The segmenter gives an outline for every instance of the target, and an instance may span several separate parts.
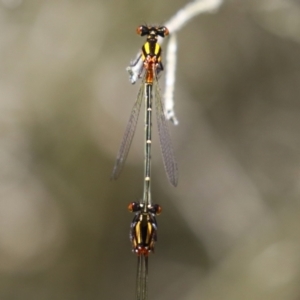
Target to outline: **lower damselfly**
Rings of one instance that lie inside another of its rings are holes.
[[[157,240],[157,222],[155,216],[161,213],[161,208],[158,204],[145,206],[143,203],[131,202],[128,207],[129,211],[136,213],[131,223],[130,230],[130,239],[132,243],[132,251],[137,254],[138,258],[136,281],[136,300],[146,300],[148,291],[147,287],[148,281],[148,257],[149,253],[154,252],[154,245]]]
[[[177,186],[178,180],[178,174],[177,165],[175,160],[170,136],[166,119],[160,91],[157,77],[159,72],[163,70],[163,65],[161,61],[161,47],[157,42],[158,36],[165,37],[170,33],[166,27],[138,26],[137,33],[142,36],[147,35],[146,43],[143,45],[141,53],[137,59],[131,66],[135,66],[142,58],[143,64],[138,75],[142,79],[142,83],[138,93],[137,99],[133,107],[121,144],[116,160],[111,177],[113,179],[117,179],[121,172],[129,151],[136,127],[141,106],[143,99],[145,100],[145,118],[147,118],[145,132],[146,141],[145,150],[145,182],[147,179],[150,186],[151,141],[152,123],[152,99],[155,99],[156,114],[157,120],[159,137],[164,166],[168,179],[173,186]]]

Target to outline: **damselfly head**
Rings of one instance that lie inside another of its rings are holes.
[[[157,36],[165,37],[166,36],[169,34],[169,30],[164,26],[157,27],[153,26],[146,26],[142,25],[137,28],[137,33],[142,36],[148,35],[147,39],[153,40],[157,40]]]
[[[144,208],[144,204],[136,202],[131,202],[130,204],[129,202],[128,208],[129,212],[142,212],[143,208]],[[154,215],[158,215],[162,212],[162,208],[161,206],[157,204],[152,204],[154,205],[148,205],[147,208],[147,213],[150,213]]]

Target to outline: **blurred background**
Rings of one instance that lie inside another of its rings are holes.
[[[163,24],[188,2],[183,0],[163,1],[159,0],[145,1],[56,0],[46,1],[22,0],[0,0],[0,289],[0,300],[135,299],[136,256],[132,254],[129,239],[129,226],[133,216],[126,211],[128,203],[142,198],[143,178],[143,113],[123,172],[116,182],[108,180],[139,85],[130,85],[125,69],[145,41],[134,32],[139,24]],[[179,185],[175,189],[169,184],[164,171],[156,131],[154,127],[152,183],[153,201],[163,206],[163,213],[158,217],[159,231],[155,254],[150,256],[149,285],[149,299],[231,299],[300,300],[300,135],[300,0],[227,0],[216,13],[198,15],[178,33],[178,61],[175,102],[179,126],[169,125],[179,169]]]

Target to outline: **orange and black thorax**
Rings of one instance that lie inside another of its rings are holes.
[[[169,32],[167,28],[163,26],[159,27],[143,26],[137,27],[137,33],[143,36],[147,35],[147,42],[143,45],[142,49],[142,53],[141,57],[143,61],[143,65],[146,72],[146,83],[151,84],[153,83],[154,77],[159,71],[163,69],[161,61],[161,48],[157,41],[159,36],[163,37],[168,36]]]
[[[146,208],[141,204],[135,202],[131,202],[129,206],[129,210],[136,213],[131,224],[130,237],[132,244],[133,251],[139,255],[143,255],[147,256],[149,253],[154,251],[154,245],[157,240],[157,224],[156,217],[161,211],[161,207],[158,205],[153,205]]]
[[[161,61],[161,48],[159,44],[158,45],[156,41],[152,41],[147,39],[147,42],[143,45],[142,50],[142,58],[144,62],[149,55],[152,59],[154,56],[157,62]]]
[[[148,213],[140,213],[136,215],[134,222],[134,223],[132,239],[132,242],[133,250],[139,254],[148,255],[148,253],[153,251],[154,247],[154,244],[156,240],[156,228],[157,230],[156,220],[154,216]]]
[[[147,40],[147,42],[143,45],[142,50],[142,59],[144,63],[144,68],[146,71],[146,83],[152,84],[157,68],[161,69],[162,68],[161,61],[161,49],[160,45],[156,43],[156,41]]]

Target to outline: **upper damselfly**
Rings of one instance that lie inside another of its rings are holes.
[[[143,64],[139,72],[139,77],[142,78],[142,83],[138,93],[137,99],[133,107],[121,144],[116,160],[111,177],[113,179],[117,179],[121,172],[129,151],[132,140],[135,132],[141,105],[143,99],[145,99],[145,136],[146,140],[145,151],[145,180],[150,181],[151,143],[151,132],[152,126],[151,122],[152,114],[152,99],[154,96],[159,136],[164,166],[168,179],[173,186],[177,186],[178,180],[178,172],[166,119],[158,82],[157,76],[163,69],[163,65],[161,61],[161,48],[157,41],[159,36],[166,37],[169,33],[168,29],[164,26],[157,27],[151,26],[138,26],[137,33],[142,36],[147,36],[146,43],[143,45],[141,53],[136,60],[131,66],[136,66],[142,58]]]

